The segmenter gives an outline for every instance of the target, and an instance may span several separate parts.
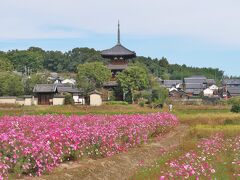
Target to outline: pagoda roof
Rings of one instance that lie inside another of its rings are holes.
[[[118,44],[111,48],[106,50],[104,50],[101,52],[101,56],[104,58],[122,58],[120,57],[125,58],[132,58],[136,57],[136,53],[135,52],[128,49],[119,43]]]
[[[104,58],[108,58],[112,59],[117,58],[126,58],[128,59],[136,57],[136,53],[135,52],[128,49],[122,45],[121,46],[120,39],[120,25],[118,21],[118,39],[117,44],[113,47],[109,49],[104,50],[101,52],[101,56]]]

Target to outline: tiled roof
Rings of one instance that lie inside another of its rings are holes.
[[[207,79],[206,82],[207,80],[207,84],[214,85],[212,84],[216,84],[216,83],[214,79]]]
[[[203,89],[204,88],[203,84],[197,83],[186,83],[185,85],[185,89]]]
[[[35,85],[35,86],[33,90],[34,93],[52,93],[56,92],[57,85],[55,84],[39,84]]]
[[[79,89],[65,84],[38,84],[36,85],[35,86],[33,92],[38,93],[53,93],[57,92],[62,93],[79,93],[83,91]]]
[[[105,58],[118,57],[126,57],[131,58],[136,57],[136,53],[135,52],[130,50],[126,48],[120,44],[118,44],[113,47],[109,49],[105,50],[104,49],[101,53],[101,56]]]
[[[184,82],[187,83],[206,83],[207,81],[206,77],[198,76],[200,77],[195,76],[194,77],[184,78]]]
[[[93,94],[97,94],[101,95],[103,94],[99,91],[95,90],[93,91],[92,91],[88,93],[89,95]]]
[[[178,84],[182,84],[183,83],[182,80],[165,80],[164,79],[163,84],[166,88],[170,88],[177,85]]]
[[[224,79],[222,82],[223,85],[240,85],[240,79]]]
[[[17,99],[17,97],[13,96],[1,96],[0,99]]]
[[[227,89],[231,96],[240,96],[240,87],[228,87]]]

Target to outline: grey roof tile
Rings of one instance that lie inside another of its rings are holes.
[[[135,52],[128,49],[120,44],[118,44],[113,47],[109,49],[104,50],[101,52],[101,56],[105,58],[116,57],[126,57],[131,58],[136,57],[136,53]]]

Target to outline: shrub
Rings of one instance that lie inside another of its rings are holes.
[[[140,107],[144,107],[145,103],[144,101],[140,101],[139,104]]]
[[[105,103],[108,105],[128,105],[128,102],[122,101],[109,101]]]
[[[108,105],[128,105],[128,102],[122,101],[109,101],[105,103]]]
[[[168,90],[164,88],[160,87],[152,89],[152,102],[158,105],[163,105],[165,102],[168,96]]]
[[[240,104],[233,104],[231,110],[231,112],[238,113],[240,113]]]
[[[240,97],[233,97],[227,100],[227,102],[228,104],[232,105],[236,104],[240,104]]]
[[[65,95],[65,105],[67,105],[72,104],[70,105],[74,104],[74,100],[73,99],[72,94],[68,93]]]

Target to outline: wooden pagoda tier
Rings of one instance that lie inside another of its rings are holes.
[[[110,59],[115,62],[116,61],[120,61],[126,63],[128,63],[123,61],[124,60],[126,60],[136,57],[136,53],[135,52],[128,49],[122,45],[121,46],[120,39],[120,25],[118,21],[118,39],[117,44],[113,47],[109,49],[104,50],[101,52],[101,56],[104,58]],[[113,62],[112,64],[114,64]]]
[[[123,46],[119,43],[118,44],[111,48],[106,50],[104,50],[101,52],[101,56],[104,58],[110,59],[116,61],[121,60],[125,60],[130,59],[136,57],[136,53],[133,51],[131,51]]]

